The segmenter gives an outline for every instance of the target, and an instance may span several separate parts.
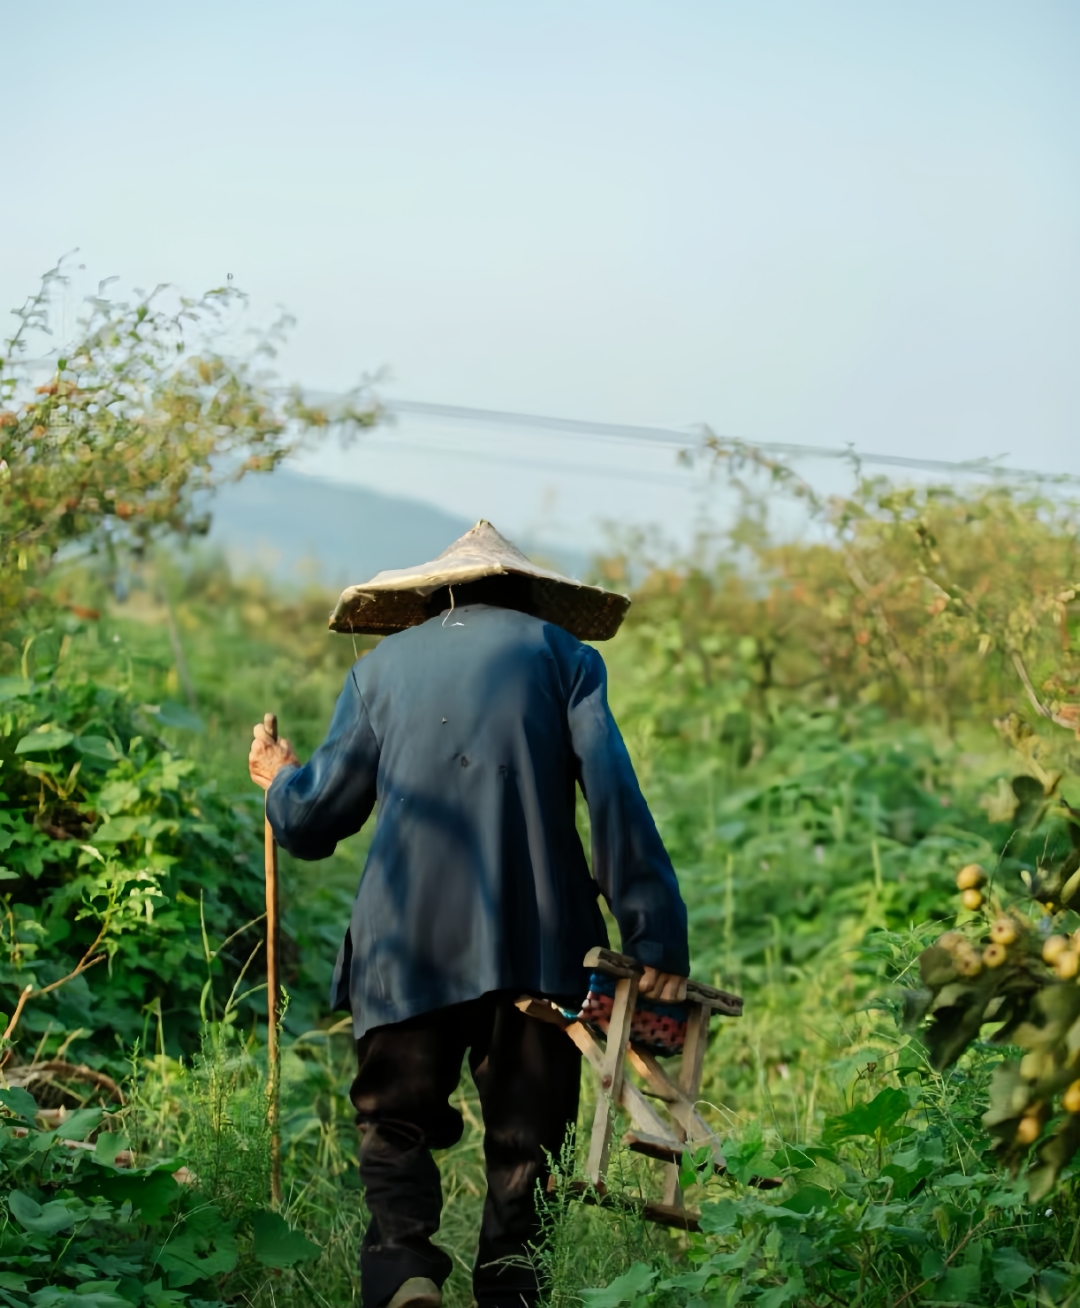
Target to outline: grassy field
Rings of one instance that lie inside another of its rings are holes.
[[[863,658],[859,623],[832,684],[805,668],[813,642],[787,612],[750,611],[728,568],[650,572],[625,630],[606,649],[613,705],[689,904],[694,975],[745,995],[745,1017],[720,1023],[708,1052],[701,1110],[724,1139],[730,1169],[723,1179],[686,1172],[704,1214],[700,1236],[645,1226],[631,1210],[587,1208],[562,1191],[552,1206],[539,1261],[551,1303],[606,1306],[1000,1304],[1073,1303],[1080,1273],[1075,1192],[1069,1171],[1051,1203],[1032,1207],[1022,1183],[992,1163],[983,1119],[995,1050],[980,1043],[951,1071],[937,1073],[901,1015],[919,951],[959,915],[953,880],[957,867],[978,861],[1012,882],[1056,836],[1051,822],[1021,841],[989,801],[1016,766],[989,720],[1007,692],[996,683],[980,692],[986,711],[939,713],[923,679],[920,705],[897,689],[868,693],[883,675]],[[181,1162],[199,1181],[202,1207],[163,1193],[159,1218],[189,1242],[173,1262],[153,1221],[119,1239],[106,1233],[120,1208],[93,1210],[97,1192],[46,1131],[30,1131],[38,1153],[13,1145],[0,1188],[31,1195],[39,1213],[4,1227],[14,1272],[0,1274],[0,1300],[19,1306],[70,1302],[40,1291],[42,1259],[62,1268],[71,1303],[358,1303],[354,1248],[364,1220],[350,1110],[351,1040],[325,1005],[326,986],[365,852],[363,833],[321,864],[282,860],[288,1006],[283,1037],[285,1216],[299,1244],[290,1265],[274,1265],[254,1211],[266,1196],[266,1141],[261,1116],[264,1038],[258,954],[237,986],[246,953],[222,939],[257,898],[259,799],[245,773],[250,726],[271,709],[302,756],[318,743],[346,670],[364,646],[325,631],[329,595],[280,596],[258,581],[236,582],[213,563],[184,567],[163,559],[132,574],[122,603],[90,572],[68,576],[54,624],[17,652],[6,686],[4,785],[14,814],[15,743],[26,730],[113,733],[118,761],[141,729],[160,751],[123,775],[132,795],[107,820],[131,819],[116,856],[126,868],[154,855],[157,925],[125,928],[133,949],[159,952],[164,983],[151,1004],[119,989],[123,957],[28,1007],[10,1068],[53,1057],[88,1063],[125,1082],[128,1100],[114,1120],[146,1166],[142,1195]],[[7,994],[34,944],[40,980],[60,975],[92,928],[83,920],[57,925],[72,906],[71,877],[59,870],[44,913],[46,872],[9,894]],[[441,1159],[446,1199],[442,1241],[455,1258],[448,1308],[469,1303],[469,1268],[483,1190],[478,1111],[468,1082],[459,1091],[466,1137]],[[617,1155],[611,1191],[628,1198],[656,1193],[657,1173],[643,1159]],[[85,708],[86,687],[111,687],[135,716],[123,731],[101,706]],[[110,812],[84,768],[67,805]],[[61,748],[51,774],[28,773],[43,797],[68,783]],[[139,1012],[136,1041],[108,1039],[119,1013]],[[67,1204],[78,1217],[49,1233],[47,1202]],[[230,1230],[227,1240],[198,1225],[207,1206]],[[178,758],[191,770],[175,784],[159,780]],[[179,880],[197,852],[204,885]],[[783,1177],[780,1190],[758,1191],[751,1176]],[[763,634],[773,633],[779,653],[763,659]],[[578,1161],[568,1153],[561,1171],[571,1181]]]

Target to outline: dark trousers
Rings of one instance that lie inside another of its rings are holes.
[[[381,1308],[407,1278],[424,1276],[441,1285],[451,1272],[452,1260],[430,1240],[439,1227],[442,1197],[439,1171],[429,1151],[448,1147],[462,1138],[462,1116],[448,1102],[458,1087],[465,1052],[479,1095],[485,1127],[484,1150],[488,1185],[473,1283],[480,1308],[517,1308],[537,1302],[537,1278],[527,1260],[529,1244],[539,1236],[536,1184],[547,1180],[547,1155],[556,1157],[577,1114],[581,1055],[559,1028],[522,1015],[513,1005],[518,993],[498,992],[371,1031],[357,1043],[359,1071],[350,1091],[361,1129],[360,1174],[371,1219],[359,1253],[364,1308]]]

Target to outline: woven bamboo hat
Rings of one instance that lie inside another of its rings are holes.
[[[582,640],[605,640],[615,635],[630,604],[628,597],[577,581],[535,565],[484,519],[432,561],[409,568],[379,572],[371,581],[345,589],[330,619],[330,629],[342,633],[388,634],[418,625],[430,617],[424,601],[440,587],[459,585],[498,575],[519,575],[530,579],[532,608],[536,616],[562,627]]]

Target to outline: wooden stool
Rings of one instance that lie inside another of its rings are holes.
[[[596,947],[585,956],[584,967],[616,978],[614,1002],[605,1043],[582,1022],[568,1019],[554,1003],[524,995],[517,1001],[517,1007],[526,1014],[561,1026],[599,1078],[600,1091],[591,1132],[584,1189],[603,1197],[615,1108],[621,1107],[630,1117],[631,1129],[621,1137],[626,1147],[665,1164],[663,1202],[640,1204],[640,1214],[648,1220],[689,1230],[698,1230],[698,1214],[685,1207],[680,1180],[680,1161],[685,1150],[710,1149],[714,1169],[721,1173],[727,1168],[718,1138],[696,1111],[711,1014],[717,1012],[730,1017],[742,1016],[743,998],[691,980],[687,986],[687,1034],[677,1081],[671,1079],[653,1054],[629,1041],[642,966],[633,959]],[[640,1088],[627,1077],[628,1066],[641,1080]],[[649,1100],[658,1101],[659,1111]]]

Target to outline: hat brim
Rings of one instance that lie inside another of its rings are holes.
[[[489,565],[448,570],[454,573],[410,587],[395,587],[387,583],[353,586],[344,591],[330,619],[330,630],[341,633],[386,635],[418,625],[430,619],[427,598],[438,589],[500,575],[521,575],[531,582],[531,609],[537,617],[560,626],[581,640],[600,641],[609,639],[616,634],[630,605],[629,597],[550,574]]]
[[[367,582],[345,589],[330,619],[331,630],[347,633],[385,635],[425,622],[430,615],[427,599],[438,590],[498,576],[521,576],[530,582],[529,609],[535,616],[558,625],[583,640],[606,640],[615,635],[631,602],[626,596],[584,584],[536,564],[497,532],[489,521],[481,520],[433,561],[413,567],[383,571]]]

